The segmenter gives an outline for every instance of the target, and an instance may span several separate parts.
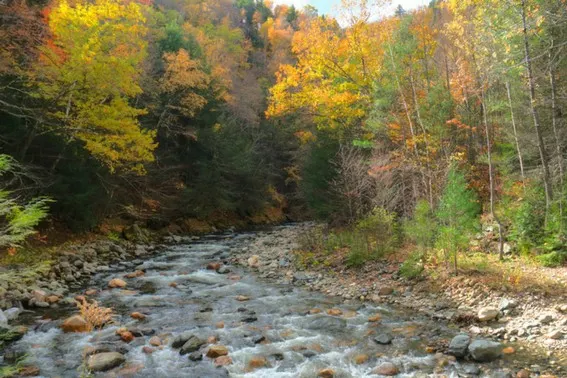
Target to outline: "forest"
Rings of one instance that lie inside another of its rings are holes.
[[[319,14],[317,8],[274,5],[268,0],[10,0],[0,5],[0,172],[0,247],[12,254],[32,239],[42,241],[57,233],[69,234],[95,230],[111,233],[115,226],[135,223],[152,230],[175,227],[191,233],[211,224],[220,229],[238,225],[319,219],[331,225],[305,247],[333,252],[347,251],[346,263],[355,267],[411,243],[414,247],[404,266],[409,276],[419,274],[424,261],[446,262],[458,273],[458,255],[480,252],[503,259],[512,254],[553,268],[566,263],[567,198],[565,153],[567,88],[567,3],[563,0],[433,0],[428,6],[406,12],[400,5],[392,14],[386,1],[343,0],[335,16]]]

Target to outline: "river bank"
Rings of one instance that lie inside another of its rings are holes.
[[[487,337],[505,343],[515,343],[541,354],[544,360],[539,364],[524,367],[525,371],[537,376],[546,372],[567,377],[567,290],[561,295],[551,297],[532,292],[514,293],[495,290],[469,277],[455,277],[443,283],[427,281],[415,281],[404,279],[397,274],[400,264],[387,261],[370,262],[360,269],[335,269],[324,265],[306,270],[298,262],[299,256],[293,252],[301,247],[299,241],[302,235],[317,225],[307,223],[300,226],[261,236],[243,251],[233,262],[255,269],[261,277],[283,284],[289,284],[341,298],[346,303],[359,301],[400,306],[413,313],[425,315],[432,319],[451,323],[462,332],[472,336]]]

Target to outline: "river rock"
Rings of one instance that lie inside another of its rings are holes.
[[[563,333],[561,330],[557,329],[548,333],[546,336],[549,339],[555,340],[559,340],[563,338]]]
[[[36,303],[37,302],[46,302],[46,299],[47,295],[45,291],[36,289],[32,291],[32,295]]]
[[[398,375],[399,371],[398,367],[394,364],[390,362],[385,362],[378,366],[373,372],[375,374],[387,376],[393,376]]]
[[[543,314],[538,318],[538,322],[543,325],[546,325],[552,322],[553,320],[553,315],[549,314]]]
[[[384,286],[378,289],[378,295],[382,296],[386,296],[391,295],[394,291],[394,289],[392,287]]]
[[[517,303],[513,300],[509,300],[509,299],[504,298],[500,301],[499,306],[499,310],[502,311],[511,310],[517,307]]]
[[[268,362],[266,358],[262,356],[254,356],[248,361],[247,366],[247,371],[251,371],[268,366]]]
[[[228,355],[228,350],[225,346],[219,345],[214,345],[209,348],[206,355],[210,358],[217,358],[219,357]]]
[[[466,354],[471,340],[467,334],[459,334],[452,339],[449,346],[448,351],[449,354],[459,358],[463,358]]]
[[[203,345],[207,342],[195,336],[193,336],[187,340],[183,345],[180,350],[180,354],[183,355],[191,353],[197,351]]]
[[[149,343],[150,345],[155,346],[157,347],[162,345],[162,343],[161,339],[157,336],[154,336],[150,338]]]
[[[89,370],[94,371],[106,371],[114,368],[120,365],[125,362],[125,357],[121,354],[117,352],[110,352],[106,353],[101,353],[93,355],[89,357],[87,365]]]
[[[320,370],[318,373],[318,377],[323,378],[334,378],[335,374],[335,372],[334,370],[329,368],[327,368]]]
[[[172,342],[171,347],[177,349],[177,348],[181,348],[188,340],[195,337],[194,333],[188,332],[184,332],[175,337]]]
[[[337,332],[344,331],[347,325],[346,319],[335,317],[322,315],[320,316],[316,316],[305,319],[305,327],[312,330],[319,330],[333,332]]]
[[[489,362],[497,359],[502,356],[502,351],[503,347],[500,343],[488,340],[478,339],[480,340],[475,340],[469,344],[468,349],[471,356],[475,361],[482,362]]]
[[[82,316],[78,315],[75,315],[68,318],[62,323],[61,327],[63,331],[67,333],[76,332],[89,332],[91,328],[86,320]]]
[[[201,352],[194,352],[190,354],[189,353],[188,359],[192,361],[201,361],[203,358],[203,356]]]
[[[115,278],[110,281],[108,285],[111,288],[123,288],[127,286],[127,284],[124,280],[117,278]]]
[[[5,318],[9,321],[17,319],[19,315],[20,315],[22,311],[21,309],[17,307],[13,307],[8,309],[4,311]],[[0,328],[2,325],[2,311],[0,308]]]
[[[254,255],[247,259],[248,266],[252,268],[258,268],[260,263],[260,258],[258,255]]]
[[[387,334],[381,334],[377,336],[374,339],[375,342],[381,345],[386,345],[391,344],[393,339],[391,335]]]
[[[478,317],[479,321],[486,322],[493,320],[497,318],[499,314],[499,310],[495,308],[491,307],[485,307],[480,309],[478,313]]]
[[[0,328],[8,329],[8,319],[7,317],[2,310],[1,308],[0,311]]]
[[[130,315],[132,319],[139,320],[141,321],[146,319],[146,315],[143,314],[139,312],[134,312]]]
[[[217,358],[215,358],[214,362],[215,366],[219,367],[220,366],[227,366],[232,364],[232,358],[229,356],[221,356]]]
[[[215,270],[215,271],[221,268],[222,264],[219,262],[209,262],[206,268],[208,270]]]
[[[223,265],[224,266],[222,266],[215,271],[219,274],[227,274],[231,272],[231,271],[228,267]]]

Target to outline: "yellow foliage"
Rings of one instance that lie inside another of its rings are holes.
[[[194,91],[204,89],[210,84],[210,79],[208,75],[200,69],[200,65],[198,61],[191,59],[188,52],[181,48],[177,53],[164,54],[164,59],[166,63],[166,70],[162,82],[162,90],[166,93],[175,93],[179,94],[179,106],[170,106],[179,110],[183,114],[191,118],[208,103],[205,98]]]
[[[146,111],[129,106],[129,100],[142,92],[138,84],[142,62],[146,55],[146,43],[143,37],[147,31],[141,6],[133,2],[126,3],[119,0],[97,0],[93,3],[82,1],[74,2],[72,6],[64,0],[53,7],[48,22],[52,37],[44,46],[35,77],[39,88],[39,96],[54,102],[59,109],[53,113],[66,127],[60,132],[72,139],[79,139],[85,143],[85,148],[111,170],[122,169],[143,173],[143,164],[154,160],[153,152],[156,147],[153,132],[141,130],[137,117]]]

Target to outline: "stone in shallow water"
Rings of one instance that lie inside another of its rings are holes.
[[[394,376],[398,374],[399,370],[397,366],[390,362],[385,362],[378,366],[373,372],[375,374],[387,376]]]
[[[175,337],[172,342],[171,345],[172,348],[180,348],[191,338],[196,336],[193,333],[189,332],[183,332]]]
[[[106,353],[101,353],[93,355],[89,357],[87,365],[90,371],[106,371],[114,368],[120,365],[125,362],[125,358],[122,354],[115,352],[110,352]]]
[[[202,345],[206,344],[206,341],[203,340],[195,336],[193,336],[187,340],[181,348],[180,350],[180,354],[183,355],[197,351]]]
[[[228,350],[225,346],[219,345],[214,345],[216,346],[211,346],[207,352],[207,357],[211,358],[215,358],[228,355]]]
[[[375,342],[382,345],[386,345],[391,344],[393,339],[391,335],[387,334],[381,334],[377,336],[374,339]]]
[[[321,315],[323,316],[316,316],[305,319],[305,327],[312,330],[317,330],[333,332],[337,332],[344,331],[347,325],[346,320],[341,318],[329,316]]]
[[[469,352],[474,360],[480,362],[489,362],[498,359],[502,354],[502,346],[500,343],[488,340],[479,339],[471,342],[468,348]]]
[[[471,340],[467,334],[459,334],[452,339],[449,346],[448,352],[449,354],[459,358],[465,357]]]
[[[90,330],[90,326],[84,318],[79,315],[75,315],[66,319],[61,326],[64,332],[68,333],[71,332],[87,332]]]

